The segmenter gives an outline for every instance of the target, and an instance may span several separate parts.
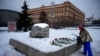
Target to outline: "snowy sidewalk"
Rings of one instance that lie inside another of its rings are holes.
[[[81,55],[82,49],[82,47],[81,49],[71,55],[72,56],[86,56],[82,54]],[[93,56],[100,56],[100,52],[96,50],[96,49],[92,47]]]

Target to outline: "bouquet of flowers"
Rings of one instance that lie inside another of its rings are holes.
[[[54,40],[52,40],[51,44],[54,45],[62,47],[60,46],[62,46],[58,41],[56,37]]]
[[[62,37],[64,38],[54,38],[56,39],[52,40],[51,44],[53,45],[60,46],[60,47],[64,45],[63,44],[67,45],[65,44],[70,44],[71,43],[71,39],[66,38]]]

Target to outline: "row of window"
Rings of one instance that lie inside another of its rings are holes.
[[[63,11],[65,8],[58,8],[58,9],[55,9],[55,11],[53,10],[53,11],[49,12],[48,11],[50,11],[50,10],[45,10],[45,11],[48,14],[48,17],[51,17],[54,12],[54,14],[55,16],[71,16],[71,17],[74,17],[74,14],[79,16],[78,17],[81,17],[82,18],[83,16],[78,13],[77,13],[74,10],[70,9],[70,14],[69,11],[67,11],[65,12],[65,11]],[[37,15],[40,15],[41,12],[40,11],[36,11],[32,14],[35,15],[35,17],[38,17]],[[58,12],[56,12],[57,10],[59,10]],[[69,9],[69,8],[66,8]],[[61,9],[63,9],[61,10]],[[62,12],[61,12],[62,11]]]
[[[61,7],[57,8],[52,8],[42,10],[45,11],[47,13],[56,12],[54,13],[60,12],[64,12],[69,10],[69,7]],[[38,14],[42,11],[40,10],[37,10],[33,11],[33,14]]]

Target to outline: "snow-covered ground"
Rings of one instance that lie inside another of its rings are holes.
[[[9,42],[10,38],[19,38],[23,37],[28,38],[29,36],[30,31],[28,32],[8,32],[7,29],[8,28],[0,28],[0,56],[24,56],[26,55],[19,53],[21,52],[18,52],[15,50],[14,49],[10,44],[9,46]],[[71,34],[77,34],[78,36],[79,32],[78,28],[67,27],[69,28],[59,29],[51,29],[50,27],[50,33],[49,37],[51,40],[55,38],[67,37],[73,39],[77,38]],[[93,39],[93,41],[91,45],[93,54],[95,56],[100,56],[100,43],[99,45],[100,41],[100,34],[99,36],[100,32],[100,27],[86,27],[86,28],[89,32]],[[79,50],[71,55],[72,56],[84,56],[81,54],[82,50],[81,48],[80,50]],[[3,30],[5,29],[6,31]]]

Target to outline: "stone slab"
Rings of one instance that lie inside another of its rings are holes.
[[[33,48],[22,43],[16,40],[12,39],[10,39],[10,43],[9,41],[10,45],[11,45],[16,49],[21,52],[27,56],[70,56],[70,54],[71,54],[78,50],[83,46],[75,44],[69,46],[57,51],[48,53],[45,53]]]
[[[26,55],[28,55],[28,53],[29,47],[26,45],[16,40],[12,39],[11,38],[9,44],[11,45],[17,50]]]

